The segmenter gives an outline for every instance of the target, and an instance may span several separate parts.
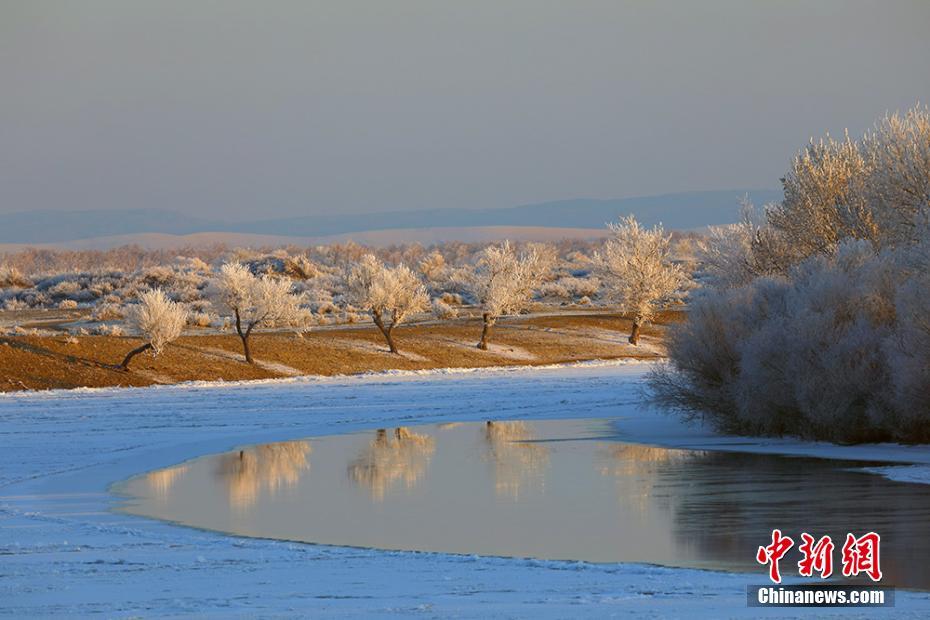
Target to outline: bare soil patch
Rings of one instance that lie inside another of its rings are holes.
[[[250,341],[256,365],[243,362],[240,340],[233,334],[186,335],[168,347],[160,356],[141,355],[133,360],[131,372],[122,372],[116,367],[128,351],[140,343],[138,338],[106,336],[17,336],[0,338],[0,391],[88,387],[135,386],[192,381],[234,381],[305,375],[336,375],[395,369],[412,370],[456,367],[472,368],[505,365],[536,365],[616,358],[654,359],[663,356],[661,340],[666,325],[681,320],[682,312],[661,314],[658,323],[645,328],[640,346],[633,347],[625,341],[632,323],[621,315],[600,313],[512,317],[501,320],[494,330],[491,351],[480,351],[476,346],[481,330],[480,321],[471,318],[449,322],[401,326],[395,333],[401,355],[388,354],[381,335],[372,326],[354,326],[341,329],[323,329],[299,336],[289,332],[255,333]]]

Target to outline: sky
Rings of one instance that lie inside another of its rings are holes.
[[[669,2],[572,0],[369,1],[111,0],[0,0],[0,212],[52,209],[164,208],[210,218],[237,220],[283,216],[438,208],[491,208],[578,197],[614,198],[694,190],[777,187],[793,153],[814,135],[864,132],[883,113],[930,101],[930,1],[735,1]]]

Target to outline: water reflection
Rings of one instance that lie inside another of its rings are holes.
[[[222,481],[226,488],[229,505],[238,510],[248,509],[256,503],[261,492],[265,491],[273,495],[281,489],[297,485],[302,474],[309,469],[310,442],[304,441],[295,441],[265,444],[221,455],[218,460],[216,475]]]
[[[545,486],[544,470],[549,461],[549,451],[546,446],[532,442],[537,438],[529,423],[518,421],[488,421],[485,426],[484,438],[486,446],[486,459],[493,464],[493,473],[497,495],[511,498],[515,501],[520,500],[521,490],[525,491],[528,487],[541,490]]]
[[[628,503],[632,500],[642,512],[646,512],[654,505],[658,508],[667,509],[668,505],[662,496],[654,497],[654,493],[657,488],[655,481],[657,473],[673,465],[677,466],[684,465],[687,461],[702,457],[706,453],[698,451],[667,449],[648,445],[617,443],[599,451],[596,468],[601,475],[614,479],[617,485],[617,500]]]
[[[432,456],[435,450],[435,443],[432,437],[410,431],[408,427],[398,427],[390,434],[384,429],[378,429],[375,437],[369,444],[347,467],[348,476],[354,482],[369,489],[372,498],[382,502],[389,490],[399,482],[408,490],[416,486],[426,473]]]
[[[175,482],[188,471],[188,465],[180,465],[151,472],[145,475],[145,481],[154,496],[163,502],[168,497]]]
[[[665,449],[613,441],[609,425],[599,420],[554,420],[538,422],[501,422],[389,429],[313,439],[311,473],[309,441],[268,444],[210,456],[128,480],[116,488],[129,498],[123,511],[234,534],[340,545],[601,562],[642,562],[678,566],[760,572],[754,553],[777,527],[799,541],[801,531],[842,541],[848,531],[860,535],[872,529],[882,535],[882,566],[885,584],[930,589],[930,570],[924,560],[930,553],[930,485],[898,483],[852,469],[870,464],[815,459]],[[792,572],[799,557],[795,547],[783,561],[783,570]]]
[[[741,560],[747,547],[771,536],[772,529],[781,528],[799,543],[801,531],[819,537],[827,534],[841,544],[849,531],[860,535],[872,530],[881,534],[881,559],[885,582],[908,587],[930,588],[930,567],[922,559],[930,549],[928,544],[930,501],[927,485],[895,483],[881,477],[851,470],[856,463],[798,458],[780,458],[763,455],[702,452],[687,462],[663,468],[655,473],[653,487],[659,489],[674,485],[674,493],[664,494],[674,508],[674,534],[679,545],[691,548],[696,555],[710,558],[734,570],[744,568]],[[685,476],[690,484],[681,484]]]

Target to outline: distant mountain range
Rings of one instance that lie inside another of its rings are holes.
[[[236,233],[229,236],[253,235],[316,238],[326,237],[353,238],[354,232],[360,237],[401,239],[394,235],[371,235],[373,231],[444,229],[449,236],[452,230],[511,228],[603,229],[605,223],[631,213],[647,226],[662,222],[667,229],[687,230],[736,221],[738,214],[738,200],[746,193],[755,204],[760,205],[782,199],[781,191],[732,189],[616,199],[574,199],[495,209],[443,209],[338,215],[314,215],[247,222],[228,222],[198,218],[171,210],[141,209],[137,210],[29,211],[3,215],[0,230],[0,244],[61,244],[79,240],[149,234],[181,236],[202,233]]]

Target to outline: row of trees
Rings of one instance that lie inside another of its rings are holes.
[[[671,261],[670,238],[660,226],[650,229],[642,228],[632,216],[610,226],[611,236],[592,260],[602,280],[608,283],[611,298],[632,315],[633,325],[629,340],[634,345],[638,344],[641,329],[659,307],[673,299],[686,280],[683,270]],[[522,311],[556,263],[555,253],[547,246],[530,243],[520,251],[508,242],[484,248],[470,268],[454,272],[451,277],[472,296],[481,311],[482,330],[478,348],[487,351],[493,327],[502,316]],[[223,264],[216,284],[220,299],[232,314],[246,362],[253,363],[249,344],[252,333],[258,327],[290,327],[300,330],[310,327],[311,314],[302,308],[301,296],[293,293],[291,280],[266,274],[258,276],[239,262]],[[389,266],[371,254],[364,254],[348,269],[345,277],[348,302],[367,312],[385,339],[391,353],[399,353],[393,331],[412,315],[426,310],[431,306],[427,289],[418,275],[405,265]],[[131,320],[145,342],[126,356],[121,367],[127,370],[132,357],[146,351],[160,352],[166,344],[179,337],[188,314],[182,305],[171,301],[161,290],[156,289],[142,294]],[[442,271],[441,256],[430,255],[423,260],[427,263],[424,273]]]
[[[706,419],[726,432],[774,435],[786,434],[842,441],[930,441],[930,195],[930,112],[921,107],[883,118],[863,138],[813,141],[798,153],[783,180],[784,200],[757,214],[747,207],[741,224],[715,230],[703,248],[710,284],[692,301],[687,323],[671,333],[668,344],[670,365],[654,373],[651,382],[657,402]]]

